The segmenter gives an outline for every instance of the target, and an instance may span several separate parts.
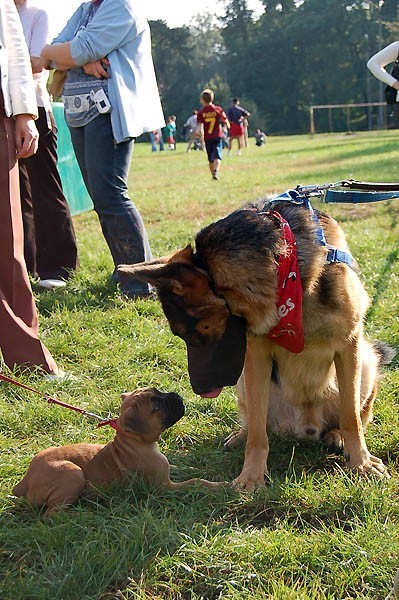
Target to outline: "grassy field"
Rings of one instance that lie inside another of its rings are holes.
[[[387,482],[361,479],[345,470],[341,459],[326,455],[322,447],[273,436],[270,455],[271,483],[250,497],[226,488],[211,494],[195,488],[187,491],[156,493],[137,479],[101,492],[97,502],[85,500],[45,522],[39,512],[15,504],[6,496],[24,473],[34,453],[48,446],[79,442],[107,442],[113,434],[110,429],[95,430],[93,424],[65,410],[50,406],[34,396],[0,384],[0,600],[223,599],[340,600],[349,598],[383,600],[389,597],[394,573],[399,566],[399,419],[398,402],[399,378],[395,365],[386,370],[367,441],[372,452],[385,459],[393,479]],[[35,292],[40,313],[42,337],[62,367],[76,375],[78,380],[60,384],[46,384],[33,376],[26,379],[44,391],[56,393],[62,399],[106,414],[118,412],[121,391],[151,385],[183,394],[188,414],[164,436],[161,446],[171,462],[175,480],[196,476],[229,481],[238,475],[243,461],[243,448],[225,454],[221,442],[237,420],[234,390],[226,390],[217,401],[201,400],[193,395],[186,374],[184,343],[172,336],[157,301],[124,302],[109,279],[112,264],[94,213],[75,218],[82,268],[64,292]],[[263,150],[252,147],[242,156],[225,159],[220,182],[210,180],[204,155],[195,152],[185,156],[181,144],[177,152],[152,155],[147,145],[137,146],[130,179],[130,190],[146,221],[155,256],[185,245],[200,227],[249,200],[302,183],[318,183],[350,177],[372,180],[399,180],[399,132],[369,134],[274,138]],[[362,270],[362,276],[372,300],[367,326],[369,335],[399,346],[399,240],[398,205],[394,201],[376,205],[326,207],[343,225]]]

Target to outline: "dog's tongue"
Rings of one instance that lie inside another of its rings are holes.
[[[210,392],[206,393],[202,393],[200,396],[203,398],[213,399],[217,398],[220,394],[222,392],[223,388],[216,388],[216,389]]]

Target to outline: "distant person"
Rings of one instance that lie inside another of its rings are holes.
[[[38,321],[35,303],[30,284],[23,253],[23,228],[19,189],[18,159],[31,157],[38,149],[38,134],[34,120],[38,115],[30,61],[19,17],[13,0],[1,0],[0,5],[0,71],[2,75],[2,83],[0,87],[0,349],[5,363],[11,370],[15,367],[44,370],[52,379],[66,376],[58,368],[48,349],[40,342],[38,334]]]
[[[78,8],[56,39],[41,52],[45,67],[54,66],[67,73],[63,93],[66,120],[79,166],[100,221],[103,233],[112,255],[115,267],[120,264],[132,264],[149,260],[152,256],[145,227],[141,215],[128,195],[128,178],[135,138],[144,133],[159,129],[164,123],[151,52],[151,37],[148,23],[135,0],[94,0],[84,3]],[[147,283],[143,283],[115,270],[113,276],[119,283],[123,295],[130,298],[145,298],[151,295],[151,289]]]
[[[185,123],[185,128],[187,133],[188,141],[188,145],[186,151],[186,153],[190,152],[197,139],[202,151],[204,149],[204,145],[203,138],[197,138],[197,117],[198,111],[194,109],[192,113]]]
[[[165,135],[167,144],[170,151],[174,151],[175,149],[175,132],[176,128],[171,116],[167,118],[167,122],[165,128]]]
[[[222,150],[223,124],[229,128],[230,124],[226,114],[221,107],[213,103],[214,97],[214,93],[211,89],[206,89],[201,93],[200,101],[203,107],[197,114],[197,138],[204,136],[205,144],[211,173],[214,180],[219,180],[220,163],[222,159]]]
[[[395,89],[399,91],[399,81],[384,69],[387,65],[393,63],[398,60],[399,54],[399,41],[395,41],[378,52],[369,59],[367,66],[370,71],[376,78]]]
[[[152,148],[152,152],[157,152],[158,150],[157,145],[159,146],[159,150],[160,152],[164,151],[164,146],[162,130],[160,129],[150,132],[150,136]]]
[[[257,147],[261,147],[265,145],[267,138],[267,136],[262,130],[258,128],[255,133],[255,142]]]
[[[244,137],[244,127],[243,122],[250,117],[250,112],[241,106],[239,98],[233,98],[232,105],[227,111],[227,116],[230,122],[229,152],[230,155],[232,148],[234,140],[237,140],[238,146],[238,155],[241,155],[241,151],[245,144]]]
[[[40,136],[38,150],[33,156],[19,161],[19,171],[22,213],[24,225],[24,252],[28,271],[35,277],[40,277],[39,286],[49,289],[54,289],[64,287],[68,278],[78,266],[76,238],[68,204],[63,192],[61,180],[57,166],[58,161],[57,150],[57,131],[52,111],[51,101],[47,89],[48,71],[42,68],[40,56],[41,51],[48,41],[49,21],[46,11],[32,5],[26,0],[14,0],[20,17],[29,52],[37,100],[39,117],[36,123]]]
[[[174,150],[178,149],[177,148],[177,117],[174,115],[172,115],[171,118],[171,125],[173,129],[173,136],[175,141],[175,145]]]

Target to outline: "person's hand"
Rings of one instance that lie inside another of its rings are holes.
[[[391,86],[395,89],[399,91],[399,82],[397,79],[394,84]]]
[[[22,158],[27,158],[36,153],[38,146],[39,134],[33,119],[31,115],[27,114],[18,114],[15,119],[15,138],[17,154],[17,159]]]
[[[82,67],[84,71],[87,75],[95,76],[97,79],[109,79],[110,77],[107,71],[104,67],[109,66],[109,60],[106,58],[104,58],[99,60],[88,63]]]

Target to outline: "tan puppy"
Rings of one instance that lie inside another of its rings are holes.
[[[182,398],[176,393],[162,393],[154,388],[146,388],[122,395],[121,412],[117,422],[120,429],[116,434],[114,440],[105,445],[81,444],[49,448],[38,453],[33,459],[24,478],[13,488],[13,494],[18,497],[25,497],[33,505],[47,507],[46,516],[57,511],[62,506],[69,505],[77,501],[85,489],[100,486],[104,486],[133,472],[141,473],[153,484],[173,489],[197,483],[205,487],[214,488],[221,485],[200,479],[193,479],[179,483],[173,483],[170,479],[170,466],[167,458],[160,452],[157,442],[163,431],[170,427],[183,417],[185,410]]]

